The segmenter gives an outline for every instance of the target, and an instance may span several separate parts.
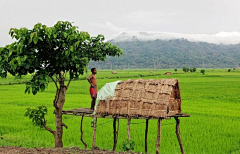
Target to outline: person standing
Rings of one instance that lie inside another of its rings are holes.
[[[89,79],[87,79],[90,84],[90,93],[92,100],[91,105],[91,109],[94,110],[94,108],[97,96],[97,80],[95,74],[96,76],[97,72],[96,68],[92,68],[91,70],[92,74],[87,78]]]

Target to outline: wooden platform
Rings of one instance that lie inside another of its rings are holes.
[[[157,118],[165,119],[170,119],[172,117],[190,117],[190,115],[189,114],[179,113],[177,114],[165,117],[154,117],[150,116],[152,117],[146,116],[136,116],[120,115],[114,115],[100,114],[96,114],[95,117],[100,118],[113,118],[117,116],[120,119],[127,119],[129,117],[132,119],[159,119]],[[70,115],[81,116],[90,117],[94,117],[93,110],[92,110],[89,108],[80,108],[76,109],[68,110],[64,110],[63,109],[62,114]]]

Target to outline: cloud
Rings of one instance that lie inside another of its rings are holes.
[[[116,26],[110,22],[106,21],[108,22],[102,23],[91,23],[88,25],[92,26],[96,26],[96,27],[105,29],[109,30],[113,32],[116,32],[127,31],[127,29]]]
[[[132,12],[128,14],[125,15],[125,19],[130,22],[136,24],[154,24],[160,24],[165,23],[170,21],[169,19],[175,16],[177,14],[173,12],[166,13],[158,11],[139,11],[137,12]]]
[[[240,42],[240,32],[220,32],[216,34],[211,35],[207,34],[186,34],[178,33],[160,32],[137,32],[131,31],[127,32],[122,32],[117,34],[110,38],[117,42],[124,41],[131,41],[135,40],[144,41],[160,39],[162,40],[181,39],[187,39],[188,41],[195,42],[206,42],[216,44],[239,44]]]

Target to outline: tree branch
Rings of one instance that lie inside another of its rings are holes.
[[[58,90],[59,88],[56,81],[54,80],[52,76],[50,76],[50,77],[55,84],[55,85]]]
[[[59,77],[59,83],[61,87],[64,87],[64,78],[60,72]]]
[[[54,107],[58,108],[57,107],[57,104],[59,96],[59,92],[60,90],[58,88],[57,90],[54,101]]]
[[[54,131],[50,128],[46,126],[46,122],[44,118],[44,120],[43,125],[45,129],[54,135],[55,135],[55,131]]]
[[[69,81],[66,87],[66,91],[67,90],[71,81],[71,79],[69,79]]]
[[[57,75],[55,75],[56,78],[59,82],[59,77],[58,79]]]
[[[60,125],[63,126],[67,129],[68,129],[68,126],[67,126],[63,123]]]

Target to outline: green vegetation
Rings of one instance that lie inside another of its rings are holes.
[[[83,75],[87,68],[87,66],[90,60],[97,61],[104,61],[107,55],[110,56],[119,56],[122,54],[122,50],[116,46],[108,42],[104,42],[104,35],[99,35],[96,37],[92,37],[86,32],[79,31],[77,26],[73,26],[71,22],[65,21],[59,21],[52,27],[48,27],[40,23],[36,24],[33,29],[21,28],[19,29],[15,28],[11,28],[9,32],[12,38],[17,40],[11,44],[4,47],[0,48],[0,75],[2,78],[6,78],[8,73],[14,76],[20,77],[23,75],[32,74],[31,79],[26,84],[26,88],[25,93],[30,93],[31,91],[34,96],[40,91],[44,91],[50,80],[55,83],[56,93],[53,103],[55,108],[54,112],[56,120],[56,128],[55,130],[48,128],[44,117],[44,112],[38,112],[39,110],[33,110],[29,109],[26,113],[33,121],[36,125],[41,125],[54,136],[55,142],[55,147],[63,147],[62,138],[63,127],[68,128],[62,121],[62,111],[65,101],[65,95],[72,79],[77,79],[79,75]],[[69,75],[69,79],[66,84],[66,75]]]
[[[205,70],[202,69],[200,72],[204,75],[205,74]],[[229,72],[229,71],[228,70],[228,72]]]
[[[117,74],[112,74],[110,70],[98,70],[98,90],[106,83],[118,80],[136,79],[139,78],[139,74],[144,75],[141,78],[147,79],[178,78],[180,85],[182,104],[182,112],[192,115],[188,118],[181,118],[180,129],[183,145],[186,153],[216,153],[220,154],[231,153],[240,153],[240,133],[239,129],[240,123],[240,107],[239,103],[240,97],[239,93],[240,89],[240,70],[236,69],[230,72],[226,69],[205,69],[205,75],[200,74],[200,68],[194,73],[186,73],[179,71],[169,76],[162,75],[166,72],[174,72],[173,68],[168,70],[155,70],[151,73],[147,70],[117,70]],[[0,146],[44,147],[54,147],[54,140],[51,134],[44,130],[34,126],[29,118],[23,116],[27,107],[34,108],[37,106],[45,105],[48,109],[48,113],[45,117],[49,124],[49,128],[54,128],[55,119],[53,115],[54,108],[52,102],[55,95],[55,90],[54,83],[50,82],[48,88],[43,92],[39,92],[38,95],[32,95],[24,94],[25,84],[0,85],[1,96],[0,107]],[[66,100],[64,110],[86,107],[90,107],[89,84],[86,80],[76,80],[70,85],[66,95]],[[175,133],[175,119],[162,120],[161,133],[161,145],[160,150],[162,154],[177,153],[181,153]],[[64,147],[71,147],[78,146],[83,149],[84,147],[80,140],[80,124],[81,118],[77,116],[63,115],[63,122],[69,127],[63,131],[63,141]],[[112,125],[113,119],[98,118],[98,123],[96,137],[96,145],[102,149],[112,149],[113,143],[113,130]],[[131,120],[131,138],[134,142],[134,151],[139,152],[144,152],[144,142],[145,120]],[[155,153],[155,141],[157,137],[157,120],[149,120],[148,145],[148,149],[150,153]],[[123,151],[122,144],[127,138],[127,120],[123,119],[120,122],[117,147],[116,151]],[[91,118],[85,117],[83,123],[84,139],[90,150],[92,143],[92,135]],[[1,79],[0,83],[15,82],[14,77],[9,76],[5,79]],[[89,72],[78,78],[82,79],[90,74]],[[20,80],[25,80],[30,76],[26,75]]]
[[[122,147],[123,151],[127,151],[132,150],[130,151],[134,150],[134,143],[135,145],[134,141],[130,140],[127,140],[122,143]]]
[[[29,117],[30,120],[31,118],[34,125],[42,127],[46,125],[46,121],[45,116],[47,113],[47,107],[45,106],[38,106],[37,109],[32,109],[28,108],[25,110],[27,110],[24,115],[24,116]]]
[[[190,42],[186,40],[182,39],[170,40],[169,41],[163,40],[148,41],[114,42],[114,39],[112,42],[120,47],[123,51],[123,56],[118,58],[112,57],[107,58],[106,62],[90,62],[90,67],[94,66],[98,66],[102,69],[137,69],[153,68],[157,69],[170,68],[181,68],[184,66],[190,68],[236,68],[240,67],[240,44],[232,45],[220,45],[212,44],[204,42]]]

